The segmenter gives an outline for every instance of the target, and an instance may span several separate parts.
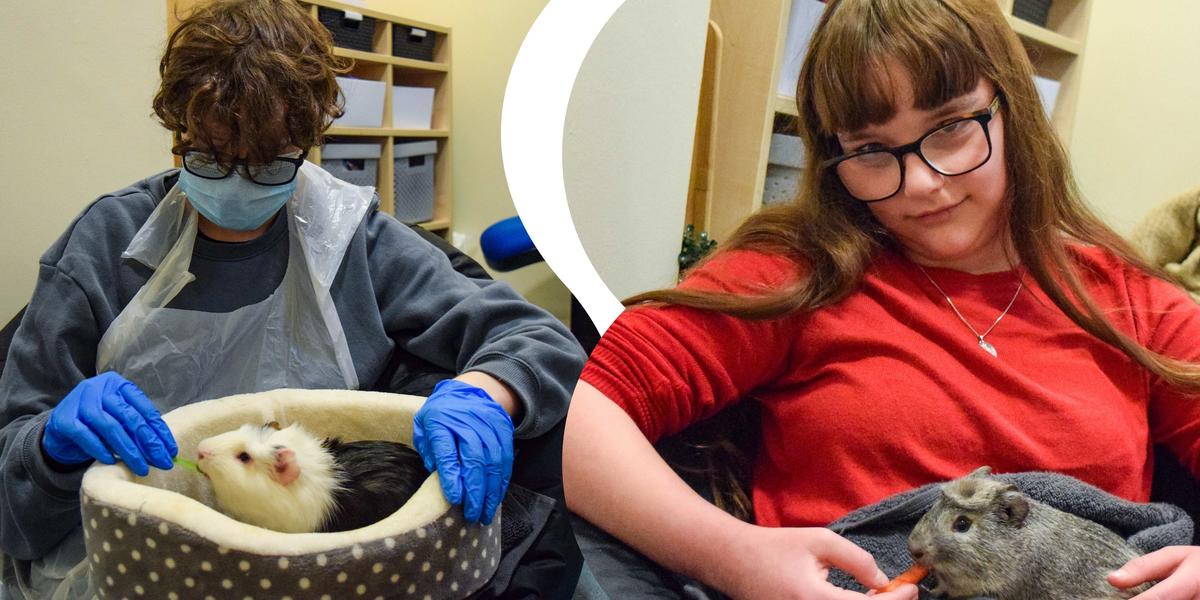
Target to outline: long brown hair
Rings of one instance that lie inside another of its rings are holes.
[[[233,159],[243,148],[249,161],[266,164],[290,145],[307,148],[317,145],[333,119],[342,114],[335,75],[348,70],[350,61],[334,56],[331,34],[294,0],[218,0],[200,5],[182,21],[169,38],[159,66],[161,83],[153,101],[154,112],[164,126],[176,134],[176,153],[184,147],[180,135],[188,133],[188,143],[216,153],[220,159]]]
[[[834,132],[852,130],[891,119],[896,108],[884,61],[895,61],[912,77],[917,108],[929,110],[974,89],[981,77],[992,82],[1003,99],[1005,158],[1009,186],[1006,218],[1019,259],[1055,305],[1084,330],[1116,348],[1171,384],[1190,390],[1200,390],[1200,370],[1194,365],[1162,356],[1115,329],[1098,308],[1080,279],[1077,257],[1069,247],[1078,243],[1104,248],[1148,274],[1167,279],[1089,209],[1081,199],[1065,152],[1045,116],[1033,82],[1034,71],[1025,51],[994,0],[831,0],[811,39],[797,87],[800,132],[808,154],[801,190],[795,203],[763,210],[747,219],[720,251],[743,249],[785,255],[800,264],[806,276],[789,288],[755,297],[680,289],[653,291],[627,299],[625,304],[666,303],[719,311],[747,318],[772,318],[796,311],[814,310],[843,299],[857,289],[875,251],[895,244],[863,203],[851,198],[832,171],[819,166],[841,152]]]

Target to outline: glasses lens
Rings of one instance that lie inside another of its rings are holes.
[[[246,170],[251,181],[264,185],[279,185],[287,183],[293,179],[299,167],[296,163],[278,159],[264,165],[249,165]]]
[[[183,159],[184,165],[188,171],[197,176],[205,178],[216,179],[220,179],[226,177],[230,170],[220,164],[213,155],[207,153],[196,151],[189,151],[184,154]]]
[[[956,175],[968,172],[978,167],[988,160],[990,153],[989,141],[982,123],[973,119],[965,119],[948,124],[928,135],[921,143],[921,153],[932,166],[944,175]]]
[[[901,179],[900,165],[894,154],[884,151],[861,154],[837,163],[836,170],[844,186],[853,197],[863,201],[874,201],[889,197],[899,190]]]

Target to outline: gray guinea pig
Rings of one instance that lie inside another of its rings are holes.
[[[1106,575],[1141,554],[1115,533],[1098,523],[1064,512],[1025,496],[1012,485],[988,477],[992,470],[985,466],[962,478],[943,484],[939,499],[917,523],[907,542],[915,561],[929,568],[938,581],[931,593],[952,598],[990,597],[999,600],[1104,600],[1127,599],[1148,588],[1148,584],[1122,591],[1107,583]]]

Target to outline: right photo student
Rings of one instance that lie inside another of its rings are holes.
[[[1077,188],[1069,162],[1040,104],[1026,52],[994,0],[834,0],[829,3],[812,37],[795,94],[807,160],[797,201],[757,212],[675,288],[635,295],[592,353],[571,401],[564,450],[565,495],[572,511],[667,569],[737,599],[855,599],[867,595],[829,583],[830,569],[844,570],[866,591],[888,582],[872,554],[826,527],[848,513],[926,484],[957,479],[986,464],[997,473],[1048,471],[1067,475],[1131,503],[1149,501],[1154,445],[1164,446],[1200,479],[1200,306],[1089,209]],[[707,501],[683,481],[651,445],[738,403],[757,403],[759,436],[752,448],[745,521]],[[1154,582],[1141,599],[1200,600],[1200,547],[1171,546],[1130,561],[1106,576],[1114,591]],[[918,588],[910,584],[871,596],[883,600],[917,599]]]

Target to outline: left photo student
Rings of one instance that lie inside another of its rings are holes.
[[[437,384],[414,420],[414,443],[429,469],[439,471],[448,502],[462,505],[468,521],[491,522],[511,477],[514,439],[536,438],[559,425],[586,356],[565,326],[502,283],[469,278],[454,269],[446,253],[379,209],[373,190],[341,182],[303,159],[340,111],[336,75],[347,68],[334,54],[330,34],[291,0],[221,0],[196,9],[170,36],[160,63],[161,84],[153,101],[154,114],[174,135],[183,167],[157,174],[93,201],[42,256],[35,290],[12,343],[0,382],[0,548],[9,558],[30,562],[56,552],[78,535],[80,482],[88,464],[122,462],[138,475],[170,467],[178,447],[159,414],[192,402],[234,394],[289,387],[396,390],[390,373],[399,359],[455,376]]]

